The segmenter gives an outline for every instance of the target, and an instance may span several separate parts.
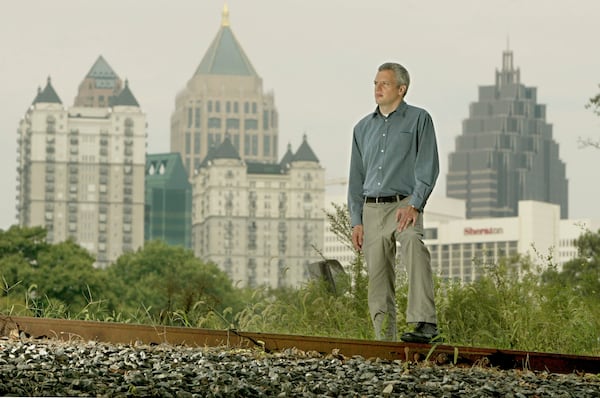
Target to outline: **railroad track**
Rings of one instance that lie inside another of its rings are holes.
[[[197,346],[222,346],[248,348],[257,347],[268,352],[275,352],[290,348],[327,354],[333,353],[347,357],[358,355],[367,358],[373,357],[392,360],[415,361],[429,360],[441,365],[451,363],[461,366],[470,366],[478,364],[505,369],[525,369],[566,374],[576,372],[600,374],[600,357],[506,350],[437,344],[437,345],[307,336],[246,332],[235,330],[218,330],[195,328],[159,326],[43,318],[0,316],[0,332],[5,335],[15,337],[25,335],[34,339],[47,338],[65,340],[88,340],[117,344],[128,344],[138,342],[146,344],[163,344]]]

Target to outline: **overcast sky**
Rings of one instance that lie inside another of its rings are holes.
[[[453,151],[470,103],[477,101],[478,86],[494,84],[495,70],[501,67],[502,52],[508,48],[513,51],[515,66],[521,69],[521,83],[538,88],[538,103],[547,105],[547,121],[553,125],[553,136],[560,146],[560,157],[566,164],[569,187],[569,217],[600,219],[599,188],[600,149],[579,149],[578,137],[600,140],[600,118],[583,107],[600,89],[600,54],[597,33],[600,0],[561,2],[542,0],[432,0],[228,0],[231,28],[261,78],[266,91],[273,91],[279,115],[280,158],[290,142],[295,152],[305,134],[325,170],[328,181],[347,177],[352,126],[363,116],[374,109],[372,83],[378,65],[388,60],[406,65],[413,78],[406,102],[426,108],[432,114],[437,132],[441,166],[440,178],[433,194],[444,196],[448,154]],[[186,85],[219,30],[224,0],[23,0],[4,2],[0,16],[0,162],[1,166],[0,230],[15,224],[17,126],[36,94],[37,86],[44,86],[48,75],[65,106],[72,106],[79,85],[99,55],[103,55],[117,74],[128,81],[148,120],[148,153],[169,152],[170,119],[176,94]]]

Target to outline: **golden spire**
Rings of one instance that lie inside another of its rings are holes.
[[[223,8],[222,17],[222,26],[229,26],[229,12],[227,4],[225,3]]]

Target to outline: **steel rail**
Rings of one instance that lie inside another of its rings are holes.
[[[7,335],[57,339],[68,341],[72,340],[95,341],[117,344],[142,343],[216,347],[221,346],[247,348],[258,347],[267,352],[279,352],[289,348],[347,357],[359,355],[365,358],[378,358],[392,360],[413,361],[427,360],[442,364],[451,363],[461,366],[471,366],[477,364],[505,369],[523,369],[566,374],[576,372],[600,374],[600,357],[594,356],[571,355],[449,345],[443,344],[422,344],[365,340],[250,332],[167,326],[155,326],[106,322],[8,316],[0,317],[0,331]]]

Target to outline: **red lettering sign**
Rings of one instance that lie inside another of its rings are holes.
[[[503,228],[493,227],[483,228],[479,228],[465,227],[464,230],[464,235],[482,235],[499,234],[503,233]]]

